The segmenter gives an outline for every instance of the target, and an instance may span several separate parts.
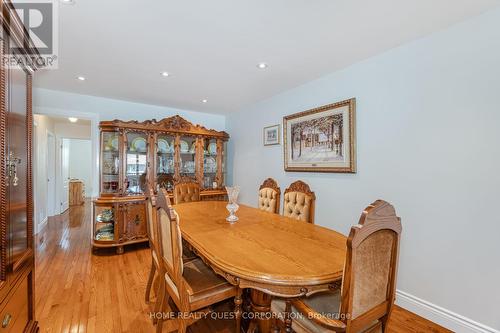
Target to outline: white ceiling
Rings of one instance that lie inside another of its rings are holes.
[[[91,122],[90,120],[82,119],[78,119],[76,123],[73,123],[66,117],[48,116],[48,118],[52,119],[55,123],[68,124],[74,124],[84,126],[91,126]]]
[[[499,0],[245,0],[76,0],[74,5],[60,5],[59,70],[41,71],[36,77],[35,85],[39,87],[213,113],[229,113],[321,76],[478,14],[499,4]],[[270,64],[266,70],[255,67],[260,61]],[[160,71],[168,71],[171,75],[165,78],[160,75]],[[78,75],[86,76],[86,81],[75,80]],[[200,102],[206,98],[209,103]]]

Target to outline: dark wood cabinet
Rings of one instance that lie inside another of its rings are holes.
[[[0,47],[2,62],[0,66],[1,95],[0,112],[0,217],[0,332],[34,332],[38,331],[34,308],[34,249],[33,226],[32,165],[32,76],[36,68],[21,60],[36,53],[17,16],[10,2],[2,0],[0,6],[1,24]]]

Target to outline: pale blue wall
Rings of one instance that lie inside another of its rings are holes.
[[[115,119],[128,120],[144,120],[156,118],[157,120],[177,114],[196,124],[200,124],[208,128],[213,128],[219,130],[225,130],[225,116],[192,111],[160,106],[137,103],[126,101],[59,91],[38,88],[34,88],[34,100],[35,112],[39,111],[42,112],[47,109],[51,109],[97,114],[100,120],[111,120]]]
[[[356,224],[364,207],[380,197],[393,203],[402,219],[403,226],[398,289],[477,321],[499,329],[500,279],[500,219],[496,211],[500,194],[500,11],[498,9],[428,37],[408,44],[286,92],[229,116],[227,122],[230,135],[230,168],[234,184],[241,185],[241,201],[256,206],[258,185],[267,177],[275,177],[283,190],[294,180],[301,179],[310,184],[317,197],[316,223],[333,228],[347,234],[351,225]],[[263,147],[262,130],[266,126],[282,123],[283,116],[352,97],[357,97],[357,174],[287,173],[283,171],[283,146]]]

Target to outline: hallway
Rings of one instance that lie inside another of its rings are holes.
[[[150,266],[150,251],[146,245],[128,246],[123,255],[116,255],[113,248],[99,250],[98,255],[92,255],[90,242],[91,224],[91,205],[88,200],[84,206],[72,206],[64,214],[50,218],[46,226],[37,237],[36,267],[35,272],[36,317],[39,322],[40,332],[63,333],[81,333],[85,332],[106,333],[154,333],[154,327],[148,317],[152,307],[144,302],[144,293]],[[429,332],[444,333],[448,331],[396,306],[394,314],[390,320],[388,332]],[[190,327],[190,333],[206,333],[210,332],[225,333],[233,332],[233,322],[229,320],[223,321],[203,320]]]

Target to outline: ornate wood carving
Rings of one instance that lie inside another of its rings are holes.
[[[219,157],[217,160],[217,172],[215,180],[217,183],[217,187],[221,189],[223,182],[223,174],[222,170],[223,164],[223,141],[219,139],[218,139],[216,145],[217,143],[217,154]]]
[[[195,157],[196,175],[196,179],[199,184],[201,189],[203,189],[204,167],[204,138],[200,136],[199,135],[196,139],[196,149],[195,147],[196,153]]]
[[[315,200],[315,193],[310,189],[309,185],[304,182],[300,180],[298,180],[291,184],[290,185],[286,190],[285,188],[285,194],[289,192],[300,192],[308,195],[312,197],[313,200]]]
[[[268,178],[260,185],[259,190],[260,190],[264,188],[270,188],[277,192],[279,195],[281,192],[280,187],[279,187],[277,182],[272,178]]]
[[[169,132],[190,135],[200,135],[229,140],[229,135],[223,131],[217,131],[212,129],[208,129],[200,125],[195,125],[178,115],[174,116],[157,121],[156,119],[148,120],[141,122],[135,120],[129,121],[116,120],[110,121],[102,121],[100,124],[101,129],[110,128],[130,128],[138,130],[152,130]]]
[[[174,185],[186,183],[191,183],[198,184],[198,181],[195,179],[191,177],[185,176],[180,176],[174,181]]]
[[[139,239],[143,239],[147,238],[147,231],[146,214],[144,202],[134,202],[122,205],[123,213],[123,220],[122,228],[120,233],[119,242],[124,242]]]

